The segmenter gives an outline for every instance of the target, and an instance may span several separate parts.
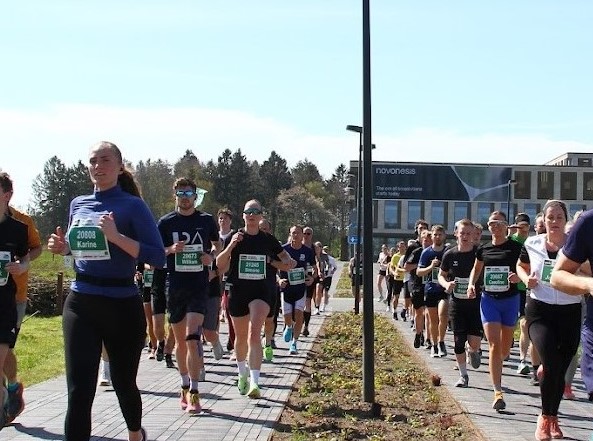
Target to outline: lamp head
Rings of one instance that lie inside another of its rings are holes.
[[[347,125],[346,130],[354,132],[361,133],[363,132],[363,128],[361,126],[351,125]]]

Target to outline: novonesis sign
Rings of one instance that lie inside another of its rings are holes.
[[[398,175],[404,174],[406,175],[410,175],[416,174],[416,168],[409,168],[405,167],[401,168],[395,167],[377,167],[375,171],[375,173],[383,174]]]
[[[434,200],[479,201],[504,202],[507,198],[508,181],[511,177],[512,169],[508,167],[481,165],[446,165],[402,164],[373,164],[372,168],[373,182],[373,199],[401,199]]]

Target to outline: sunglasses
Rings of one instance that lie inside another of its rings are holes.
[[[196,192],[192,190],[176,190],[175,195],[178,197],[183,197],[190,198],[196,195]]]
[[[313,233],[309,232],[305,232],[302,234],[306,235],[310,235]]]
[[[257,208],[248,208],[244,210],[243,213],[247,215],[261,215],[263,211]]]
[[[507,225],[507,223],[506,221],[498,220],[492,220],[487,223],[488,226],[496,226]]]

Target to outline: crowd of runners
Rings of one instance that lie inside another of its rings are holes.
[[[272,228],[259,201],[253,199],[246,201],[240,220],[224,206],[214,216],[197,209],[198,188],[192,178],[177,178],[172,189],[172,211],[155,222],[130,171],[125,168],[120,150],[112,143],[100,142],[90,149],[88,171],[95,188],[94,194],[76,197],[71,203],[67,226],[58,226],[46,245],[50,252],[72,258],[76,276],[64,304],[63,324],[68,402],[65,424],[65,440],[89,440],[91,433],[91,410],[97,384],[114,388],[127,426],[129,441],[146,441],[147,435],[141,424],[142,402],[136,383],[139,362],[144,350],[147,357],[179,371],[179,411],[195,414],[202,412],[198,383],[205,381],[204,348],[208,344],[216,361],[226,356],[237,362],[237,391],[250,398],[261,398],[259,379],[262,362],[273,362],[275,349],[298,355],[300,335],[307,336],[311,315],[323,313],[328,303],[328,292],[337,266],[327,247],[313,240],[313,228],[294,224],[288,232],[288,239],[280,241],[271,234]],[[42,253],[39,236],[31,219],[8,206],[13,185],[6,173],[0,175],[0,258],[7,273],[0,273],[0,365],[5,372],[6,388],[0,387],[0,429],[15,419],[24,409],[23,386],[17,379],[15,358],[12,351],[26,307],[26,275],[30,261]],[[225,345],[219,339],[220,322],[226,322],[229,338]],[[279,314],[284,318],[284,329],[277,332]],[[285,344],[276,345],[276,334],[281,334]],[[232,231],[232,221],[243,225]]]
[[[72,200],[67,226],[58,226],[47,242],[49,252],[72,257],[76,276],[64,305],[63,320],[68,406],[65,421],[66,441],[89,440],[91,432],[91,410],[97,384],[113,385],[127,426],[129,441],[146,441],[147,435],[141,424],[142,403],[136,380],[140,358],[146,349],[147,357],[179,371],[179,410],[193,414],[201,412],[199,383],[205,380],[204,345],[209,345],[216,361],[227,355],[237,363],[237,392],[253,399],[261,398],[259,379],[263,361],[272,362],[275,349],[298,355],[300,336],[308,336],[310,316],[325,311],[336,262],[321,243],[313,240],[313,228],[292,224],[286,241],[275,238],[260,202],[252,198],[244,204],[241,228],[232,230],[233,212],[222,207],[215,216],[197,209],[198,188],[192,178],[178,177],[172,189],[172,211],[155,222],[130,172],[125,167],[120,150],[113,143],[101,142],[90,149],[88,170],[96,191]],[[378,258],[377,294],[395,320],[408,320],[415,335],[414,348],[426,348],[434,358],[447,358],[446,329],[453,331],[452,345],[459,376],[456,387],[470,387],[469,365],[476,370],[482,364],[482,339],[487,340],[489,372],[493,390],[493,410],[506,409],[502,385],[503,361],[508,358],[518,328],[520,356],[517,372],[541,389],[541,411],[534,434],[537,441],[563,437],[557,417],[561,399],[575,399],[571,385],[579,360],[577,348],[582,343],[581,376],[593,401],[593,314],[586,313],[592,302],[593,210],[570,219],[563,201],[548,200],[532,226],[528,215],[520,212],[510,226],[503,212],[493,211],[486,222],[491,238],[482,241],[482,225],[465,218],[456,222],[450,244],[444,227],[417,220],[415,227],[417,238],[388,249],[384,244]],[[13,191],[11,177],[0,172],[0,364],[5,380],[0,388],[0,429],[24,411],[23,386],[18,380],[16,358],[13,351],[26,308],[28,264],[41,254],[41,241],[31,218],[9,206]],[[362,282],[362,272],[352,259],[348,268],[352,281]],[[219,323],[226,322],[229,331],[226,345],[220,341]],[[277,332],[285,342],[282,349],[275,346]],[[285,327],[276,332],[280,313]]]
[[[415,225],[417,240],[401,241],[393,249],[383,245],[378,258],[379,270],[377,277],[378,301],[383,301],[395,320],[409,320],[411,329],[415,334],[414,347],[427,349],[434,358],[447,357],[446,330],[451,330],[453,337],[452,346],[459,376],[455,387],[470,387],[469,365],[477,370],[482,362],[482,339],[486,340],[488,347],[488,368],[493,390],[492,408],[499,412],[506,408],[502,385],[503,361],[507,360],[514,343],[519,345],[520,361],[515,370],[534,386],[539,386],[541,398],[541,413],[536,423],[535,440],[561,439],[563,435],[558,420],[558,412],[561,400],[575,398],[571,385],[580,359],[578,352],[582,329],[582,351],[581,374],[589,395],[593,401],[593,371],[591,327],[593,314],[587,315],[587,306],[593,308],[589,293],[593,291],[590,262],[593,252],[591,245],[593,212],[578,213],[570,220],[565,203],[553,199],[546,203],[532,225],[530,217],[524,213],[517,214],[510,226],[504,213],[497,211],[491,213],[486,223],[492,238],[482,240],[483,226],[468,219],[457,220],[453,232],[454,240],[447,243],[445,227],[418,220]],[[350,264],[350,275],[356,277],[353,259]],[[520,335],[515,342],[515,331]]]

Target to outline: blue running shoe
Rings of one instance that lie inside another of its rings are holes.
[[[283,333],[283,337],[285,342],[289,342],[292,340],[293,334],[293,330],[292,326],[286,326]]]

